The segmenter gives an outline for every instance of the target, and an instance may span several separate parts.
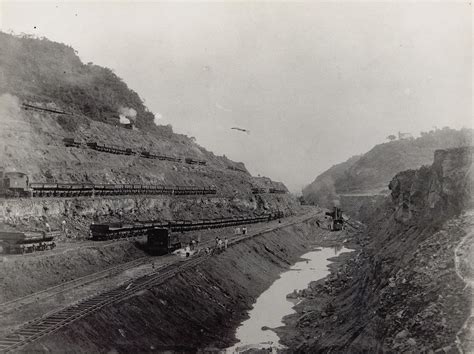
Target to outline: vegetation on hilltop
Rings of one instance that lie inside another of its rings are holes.
[[[47,102],[51,101],[69,111],[85,115],[95,120],[104,121],[112,115],[116,115],[120,107],[129,107],[134,109],[137,113],[136,125],[140,128],[153,126],[154,116],[146,107],[138,94],[129,88],[126,83],[109,69],[95,65],[91,63],[83,64],[72,47],[43,38],[39,39],[28,36],[16,36],[0,32],[0,95],[4,93],[10,93],[24,99]]]
[[[368,152],[360,156],[352,157],[345,162],[332,167],[320,175],[309,185],[303,189],[303,196],[306,202],[328,206],[332,206],[339,193],[361,192],[386,189],[391,177],[401,171],[419,168],[424,165],[430,165],[433,161],[434,150],[472,145],[472,129],[455,130],[446,127],[444,128],[421,133],[417,139],[400,139],[377,145]]]

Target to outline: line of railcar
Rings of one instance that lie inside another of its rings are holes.
[[[93,240],[98,241],[123,238],[128,237],[133,237],[146,235],[149,230],[156,229],[168,229],[173,232],[185,232],[199,230],[220,228],[271,221],[283,217],[283,212],[277,212],[279,213],[267,214],[259,216],[233,217],[214,219],[206,219],[193,221],[189,220],[161,221],[139,221],[131,223],[114,223],[94,224],[90,225],[90,229]]]
[[[212,195],[217,193],[217,189],[213,187],[183,186],[150,185],[136,184],[95,184],[73,183],[30,183],[31,195],[34,197],[67,197],[90,196],[108,196],[131,195]]]
[[[84,143],[78,141],[73,138],[64,138],[63,143],[68,147],[77,147],[75,148],[86,147],[98,151],[115,154],[122,155],[137,155],[143,158],[154,159],[173,162],[182,163],[183,159],[178,157],[171,156],[158,154],[142,149],[142,150],[120,146],[107,144],[91,141]],[[190,164],[203,165],[207,165],[207,161],[191,158],[184,158],[184,163]]]

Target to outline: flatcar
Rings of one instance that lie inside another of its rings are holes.
[[[286,192],[286,190],[274,188],[270,188],[269,191],[269,193],[278,194],[285,194]]]
[[[206,161],[194,159],[192,158],[185,158],[185,163],[189,164],[206,165],[207,163]]]
[[[54,239],[60,236],[60,231],[27,231],[23,232],[13,231],[2,231],[0,234],[0,244],[5,254],[21,254],[50,249],[56,248],[56,245]]]
[[[77,141],[73,138],[64,138],[63,141],[66,147],[76,147],[78,148],[82,146],[82,143],[78,141]]]
[[[267,192],[267,189],[259,187],[252,187],[251,190],[253,194],[262,194]]]

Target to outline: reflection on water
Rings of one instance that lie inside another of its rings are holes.
[[[235,346],[226,350],[229,353],[251,350],[273,348],[273,349],[284,348],[279,342],[279,337],[271,330],[266,328],[274,328],[283,325],[282,319],[285,316],[295,312],[292,308],[297,301],[293,299],[287,299],[286,295],[296,290],[305,289],[311,281],[317,280],[323,278],[329,274],[328,267],[329,263],[328,258],[348,250],[341,246],[336,248],[323,248],[320,250],[310,252],[302,256],[305,260],[299,262],[290,268],[290,271],[285,271],[270,287],[270,288],[260,295],[249,314],[249,319],[245,320],[236,331],[236,337],[239,341]]]

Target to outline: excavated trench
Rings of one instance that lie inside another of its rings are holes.
[[[328,234],[327,230],[317,228],[311,221],[279,229],[245,241],[235,245],[224,252],[211,258],[193,269],[181,273],[157,287],[144,291],[82,319],[24,348],[25,351],[60,351],[66,348],[75,352],[143,352],[159,350],[179,350],[220,349],[227,348],[235,343],[235,330],[242,321],[248,317],[248,312],[259,295],[264,291],[303,254],[312,249],[314,245]]]

